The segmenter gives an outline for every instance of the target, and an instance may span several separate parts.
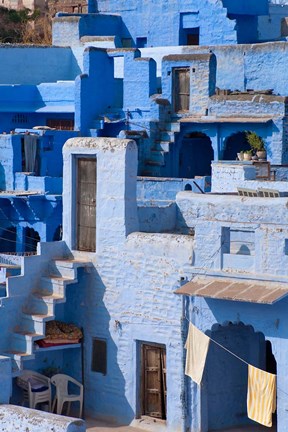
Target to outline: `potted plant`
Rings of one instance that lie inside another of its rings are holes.
[[[241,152],[237,153],[237,157],[239,161],[243,161],[244,159],[244,152],[243,151],[239,151]]]
[[[246,134],[246,139],[250,146],[252,151],[256,154],[259,159],[266,159],[266,155],[265,144],[263,138],[257,135],[255,132],[247,131]]]
[[[252,159],[252,150],[246,150],[243,152],[243,156],[244,160],[248,161]]]

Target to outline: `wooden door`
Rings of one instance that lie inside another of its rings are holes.
[[[84,251],[95,252],[96,248],[96,169],[97,167],[95,158],[79,158],[77,161],[77,250]]]
[[[190,68],[174,68],[173,73],[173,88],[174,110],[176,112],[182,112],[189,111],[190,91]]]
[[[142,406],[143,404],[142,414],[148,416],[162,419],[166,419],[166,353],[164,347],[142,344],[142,362],[143,366],[142,387]]]

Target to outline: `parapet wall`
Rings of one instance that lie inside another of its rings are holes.
[[[33,410],[19,406],[7,405],[1,405],[0,430],[7,432],[13,432],[17,430],[33,432],[86,432],[85,422],[83,420],[56,415],[37,410]]]

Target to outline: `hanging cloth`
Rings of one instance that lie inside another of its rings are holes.
[[[209,346],[210,338],[207,336],[191,323],[189,323],[189,327],[188,336],[186,341],[185,348],[187,350],[186,359],[185,374],[191,377],[193,381],[200,385],[202,378]]]
[[[37,143],[37,136],[35,135],[28,135],[28,134],[24,136],[24,143],[25,163],[25,171],[28,172],[34,172],[35,170],[36,161]]]
[[[267,427],[272,427],[272,413],[274,413],[276,409],[276,375],[267,372],[252,366],[248,364],[248,382],[247,405],[248,417],[253,420]]]

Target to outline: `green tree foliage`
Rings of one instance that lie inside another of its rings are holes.
[[[29,9],[25,8],[20,10],[16,10],[0,7],[0,43],[26,43],[49,44],[51,43],[51,21],[49,17],[41,16],[40,12],[36,10],[32,13]]]

